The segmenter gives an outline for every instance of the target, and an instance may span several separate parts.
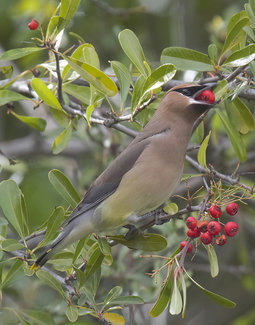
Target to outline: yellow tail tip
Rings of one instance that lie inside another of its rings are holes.
[[[40,266],[35,263],[30,267],[30,270],[35,272],[39,270],[40,268]]]

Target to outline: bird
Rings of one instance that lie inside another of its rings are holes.
[[[84,197],[65,221],[62,226],[62,230],[56,238],[37,259],[31,268],[36,270],[41,267],[59,251],[76,241],[92,233],[100,233],[113,230],[129,224],[135,224],[141,216],[160,207],[168,200],[179,184],[182,176],[186,151],[196,120],[214,105],[214,97],[211,85],[192,83],[184,83],[170,89],[163,97],[158,108],[150,120],[138,135],[133,140],[92,184],[88,189]]]

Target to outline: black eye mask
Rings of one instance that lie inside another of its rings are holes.
[[[194,86],[182,88],[175,89],[174,91],[178,92],[188,97],[192,97],[200,90],[204,89],[207,86],[203,85],[197,85],[199,86]]]

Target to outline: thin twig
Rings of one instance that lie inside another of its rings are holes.
[[[241,183],[238,177],[231,177],[230,175],[226,175],[216,171],[211,165],[209,170],[190,157],[191,156],[186,155],[186,160],[194,167],[201,172],[206,174],[209,176],[211,174],[217,178],[217,179],[221,179],[228,183],[232,185],[238,185],[251,193],[251,194],[254,193],[254,188]]]

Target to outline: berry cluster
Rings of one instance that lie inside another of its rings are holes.
[[[226,244],[227,240],[226,236],[231,237],[235,236],[238,231],[238,223],[231,221],[227,222],[224,226],[224,230],[225,234],[221,234],[222,227],[220,222],[212,219],[218,219],[221,217],[222,213],[221,207],[217,205],[212,205],[209,209],[210,215],[211,217],[209,221],[205,220],[199,222],[193,217],[188,217],[186,221],[186,225],[188,228],[187,232],[187,236],[191,238],[196,238],[200,237],[201,242],[205,245],[211,244],[214,236],[217,236],[215,241],[217,245],[222,246]],[[238,211],[239,208],[237,203],[232,202],[226,206],[226,211],[230,216],[234,216]],[[180,244],[180,248],[183,249],[188,241],[184,241]],[[187,251],[188,253],[192,252],[193,248],[192,244],[190,244]]]

